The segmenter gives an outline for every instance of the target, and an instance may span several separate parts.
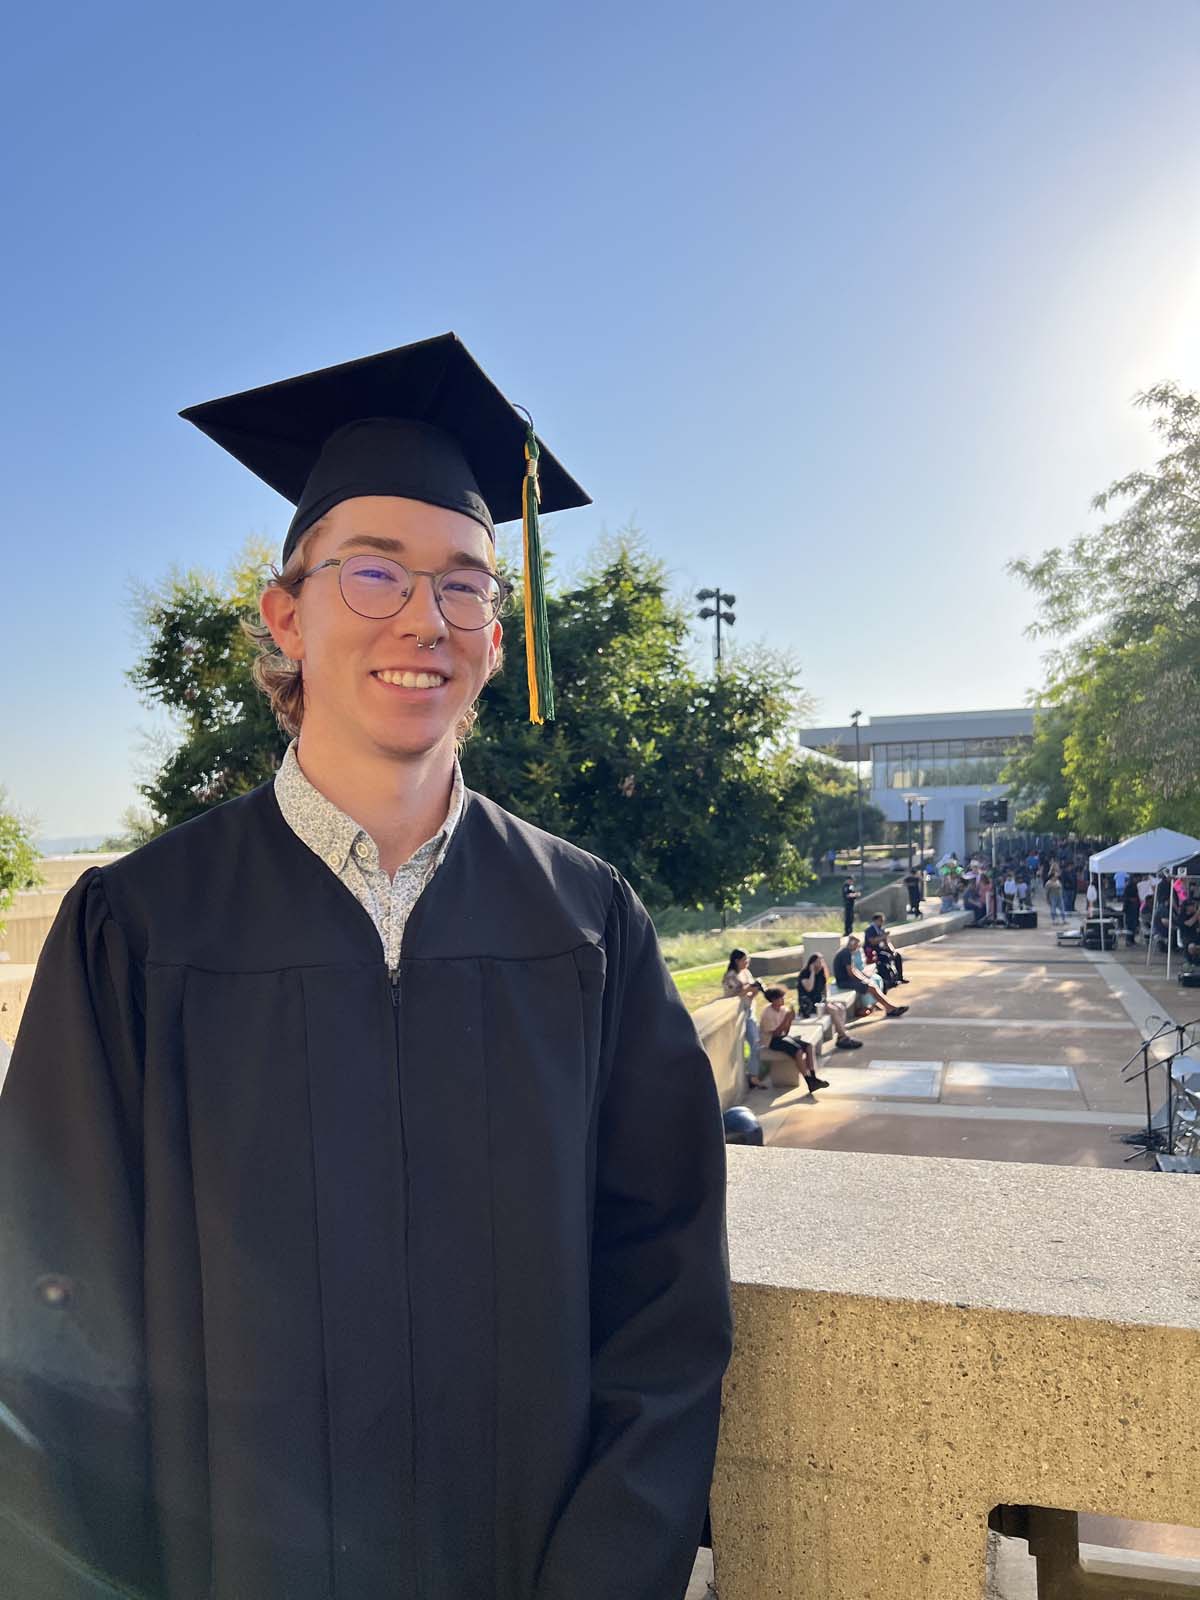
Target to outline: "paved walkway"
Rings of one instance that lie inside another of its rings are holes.
[[[1051,926],[1031,930],[972,929],[904,952],[909,985],[892,995],[911,1004],[910,1015],[894,1022],[871,1016],[853,1026],[865,1047],[857,1053],[826,1052],[819,1071],[831,1086],[812,1098],[801,1090],[752,1092],[746,1101],[762,1122],[768,1143],[810,1148],[1118,1167],[1135,1151],[1120,1136],[1145,1123],[1144,1093],[1137,1084],[1122,1083],[1121,1070],[1140,1044],[1142,1022],[1150,1012],[1166,1010],[1164,995],[1139,983],[1136,962],[1057,945]],[[1148,1160],[1139,1154],[1130,1165],[1145,1168]]]

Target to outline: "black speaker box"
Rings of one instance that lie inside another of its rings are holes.
[[[1036,910],[1021,910],[1013,912],[1012,925],[1018,928],[1036,928],[1038,924],[1038,914]]]
[[[1182,987],[1193,988],[1200,988],[1200,970],[1194,970],[1190,971],[1185,971],[1178,974],[1178,982]]]

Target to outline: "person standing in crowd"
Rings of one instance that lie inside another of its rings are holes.
[[[1060,873],[1062,888],[1064,913],[1068,915],[1074,915],[1077,890],[1077,878],[1075,864],[1073,858],[1068,858]]]
[[[1065,923],[1067,919],[1063,904],[1063,890],[1058,863],[1054,860],[1051,864],[1045,884],[1046,893],[1052,924],[1061,921]]]
[[[749,955],[744,949],[736,948],[731,951],[728,966],[722,980],[722,989],[725,996],[739,999],[742,1005],[743,1037],[748,1050],[748,1082],[751,1089],[764,1086],[758,1074],[760,1037],[758,1025],[753,1013],[753,996],[763,992],[763,987],[749,970]]]
[[[971,912],[973,917],[973,926],[977,927],[986,920],[987,910],[986,894],[988,881],[985,876],[969,881],[963,897],[963,909]]]
[[[1013,915],[1017,907],[1018,884],[1014,869],[1010,868],[1007,873],[1003,883],[1003,914],[1006,925],[1011,926]]]
[[[844,919],[844,934],[848,935],[853,931],[855,910],[855,904],[861,895],[852,878],[847,877],[842,888],[842,892]]]
[[[1125,933],[1126,947],[1133,947],[1136,943],[1140,917],[1140,901],[1136,883],[1131,874],[1126,876],[1121,901]]]
[[[908,914],[915,918],[922,918],[923,914],[921,907],[922,887],[921,873],[918,868],[910,868],[903,881],[908,895]]]
[[[1155,940],[1160,953],[1167,953],[1172,932],[1171,891],[1167,877],[1161,877],[1157,882],[1152,903],[1152,936]]]

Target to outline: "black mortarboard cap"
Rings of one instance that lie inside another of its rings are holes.
[[[285,563],[303,532],[340,501],[362,495],[398,495],[453,509],[475,518],[494,536],[493,524],[521,518],[529,424],[491,381],[455,334],[448,334],[188,408],[181,414],[297,507],[282,551]],[[536,455],[541,514],[589,504],[591,499],[539,440]]]

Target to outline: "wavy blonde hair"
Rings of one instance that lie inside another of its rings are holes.
[[[257,653],[251,667],[252,680],[267,700],[281,730],[293,739],[300,733],[304,712],[304,690],[301,663],[286,656],[279,647],[260,614],[242,621],[243,632],[255,647]],[[304,533],[281,571],[273,567],[265,589],[280,588],[295,598],[308,562],[311,546],[323,524],[323,518]],[[479,719],[477,700],[463,714],[456,728],[456,748],[460,752]],[[502,646],[489,679],[501,670],[503,663]]]

